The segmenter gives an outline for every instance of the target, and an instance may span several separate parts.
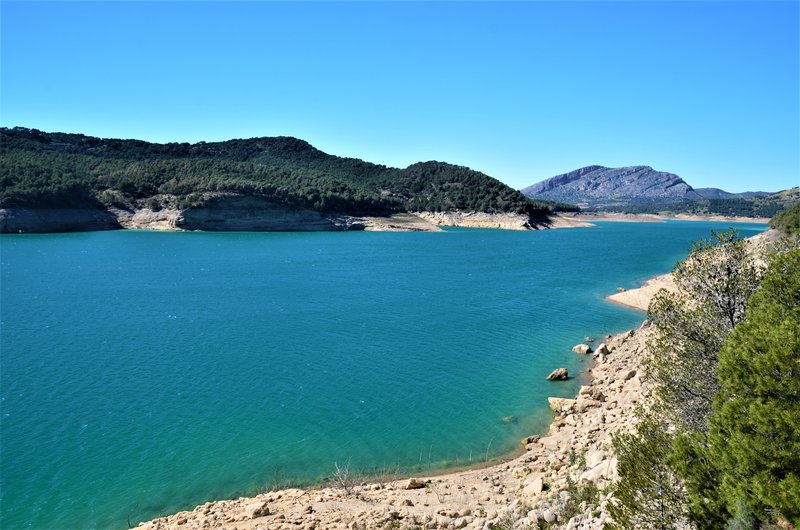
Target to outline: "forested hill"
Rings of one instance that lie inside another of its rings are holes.
[[[79,134],[49,133],[19,127],[0,129],[0,207],[50,208],[96,206],[141,207],[159,208],[166,199],[181,208],[199,205],[211,192],[228,192],[259,196],[287,204],[324,212],[385,213],[408,211],[474,211],[492,213],[509,212],[540,216],[558,208],[553,203],[532,200],[494,178],[469,168],[438,162],[426,162],[399,169],[326,154],[302,140],[289,137],[267,137],[213,142],[156,144],[138,140],[102,139]]]

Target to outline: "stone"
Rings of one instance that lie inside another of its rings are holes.
[[[581,474],[581,480],[585,480],[591,482],[596,482],[602,479],[608,479],[612,474],[614,470],[609,459],[604,459],[592,468],[588,469]]]
[[[609,355],[611,353],[606,343],[601,343],[597,348],[595,351],[595,356],[605,355]]]
[[[594,449],[588,451],[585,455],[585,464],[587,469],[592,469],[600,463],[605,459],[605,453],[600,450]]]
[[[536,435],[531,435],[533,436],[528,436],[524,438],[521,440],[521,444],[524,446],[535,443],[539,440],[540,437]]]
[[[579,345],[575,345],[572,349],[573,352],[581,354],[587,354],[592,353],[592,351],[591,347],[586,344],[577,344]]]
[[[424,489],[426,486],[425,482],[419,481],[415,478],[410,478],[405,488],[407,490]]]
[[[518,419],[516,416],[510,415],[512,416],[506,416],[502,418],[501,419],[501,423],[504,424],[512,424],[517,423]]]
[[[566,368],[558,368],[552,372],[548,375],[547,380],[551,381],[566,380],[569,378],[568,371]]]
[[[574,399],[563,398],[553,397],[548,397],[548,402],[551,409],[556,412],[566,412],[571,410],[575,404],[576,400]]]
[[[597,400],[589,398],[586,396],[581,396],[576,400],[571,400],[575,401],[574,406],[575,411],[580,413],[584,412],[588,409],[594,407],[599,407],[601,404],[601,402]]]
[[[536,477],[531,481],[524,487],[523,492],[528,495],[538,495],[543,491],[544,487],[543,481],[541,477]]]
[[[626,381],[631,379],[636,375],[637,371],[638,370],[629,370],[625,375],[623,379],[626,380]]]
[[[264,516],[270,515],[271,513],[267,504],[268,503],[264,501],[247,504],[245,507],[245,512],[249,519],[253,519]]]

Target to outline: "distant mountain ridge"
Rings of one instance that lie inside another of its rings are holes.
[[[615,168],[593,165],[555,176],[521,190],[523,194],[531,198],[569,203],[599,209],[615,209],[627,206],[649,204],[666,204],[717,199],[755,198],[772,195],[768,192],[731,193],[717,188],[694,188],[676,174],[656,170],[648,166],[632,166]]]

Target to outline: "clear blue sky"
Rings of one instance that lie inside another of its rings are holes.
[[[800,185],[799,2],[621,2],[405,3],[151,2],[16,3],[1,2],[0,124],[109,137],[138,138],[156,142],[216,140],[257,136],[289,135],[303,138],[326,152],[402,167],[420,160],[442,160],[479,169],[517,188],[591,163],[612,166],[645,164],[678,174],[695,187],[717,186],[731,191],[774,190]]]

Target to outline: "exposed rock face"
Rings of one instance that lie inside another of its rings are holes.
[[[500,213],[494,214],[479,212],[420,212],[416,214],[423,219],[440,226],[449,226],[517,230],[528,230],[542,228],[547,226],[541,225],[537,225],[529,216],[521,214],[505,213]]]
[[[699,200],[704,198],[694,191],[692,187],[675,174],[657,171],[648,166],[636,166],[617,168],[609,168],[601,166],[589,166],[568,173],[556,176],[521,190],[527,197],[579,204],[594,206],[652,201],[669,202],[688,200]]]
[[[318,212],[277,203],[260,197],[233,195],[222,195],[209,199],[204,205],[183,210],[175,220],[175,227],[187,230],[220,231],[310,231],[363,230],[364,226],[357,224],[348,224],[347,220],[324,216]]]
[[[181,211],[176,209],[164,209],[158,210],[144,209],[132,211],[111,208],[110,210],[117,218],[118,223],[125,229],[140,229],[169,231],[180,230],[176,225],[176,221],[181,215]]]
[[[44,209],[9,208],[0,210],[0,233],[39,232],[39,233],[56,232],[111,230],[120,228],[115,216],[104,210],[87,208],[77,209]]]

